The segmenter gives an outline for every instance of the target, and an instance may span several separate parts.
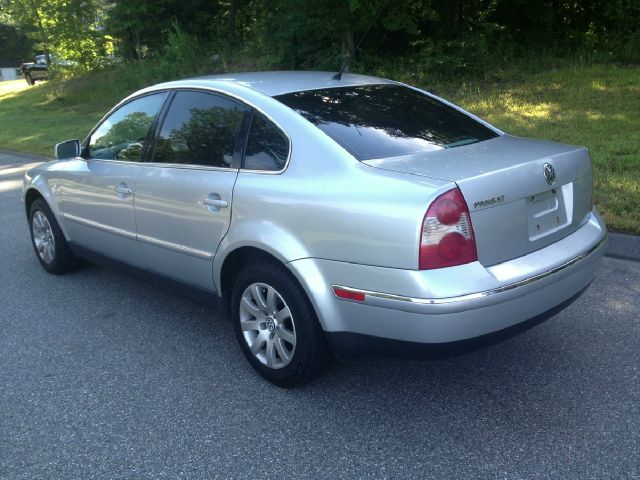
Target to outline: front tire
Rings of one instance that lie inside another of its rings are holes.
[[[315,312],[304,291],[295,278],[284,266],[275,262],[261,262],[245,266],[238,275],[234,284],[231,301],[231,315],[237,339],[245,356],[257,372],[266,379],[280,387],[291,387],[307,383],[321,374],[328,366],[331,360],[331,355]]]
[[[46,202],[41,199],[36,199],[31,206],[29,216],[29,221],[32,244],[37,258],[44,269],[51,274],[63,274],[77,269],[79,265],[79,261],[73,254],[70,249],[55,217]]]
[[[35,83],[35,82],[32,77],[29,73],[25,73],[25,79],[27,83],[29,86],[33,86]]]

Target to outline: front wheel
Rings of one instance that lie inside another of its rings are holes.
[[[30,229],[32,244],[37,257],[43,268],[48,272],[54,274],[62,274],[75,270],[79,265],[79,260],[73,255],[59,226],[52,212],[46,202],[41,199],[36,199],[31,206],[29,217]]]
[[[32,77],[29,73],[25,73],[25,78],[26,82],[29,86],[33,86],[35,83],[35,82]]]
[[[274,384],[285,387],[290,387],[303,384],[315,378],[323,372],[330,362],[331,356],[315,312],[302,288],[290,272],[283,266],[274,262],[265,262],[249,265],[242,269],[235,282],[232,294],[232,318],[237,339],[246,357],[259,374]]]

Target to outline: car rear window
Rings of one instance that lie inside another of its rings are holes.
[[[499,136],[494,131],[460,111],[438,100],[418,91],[401,85],[385,84],[333,88],[295,92],[274,97],[299,113],[360,160],[398,156],[420,152],[454,147],[483,141]]]

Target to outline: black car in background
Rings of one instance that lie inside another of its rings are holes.
[[[30,85],[34,85],[36,81],[40,80],[44,80],[48,79],[48,67],[45,55],[37,55],[35,58],[35,62],[31,63],[24,63],[20,65],[21,71],[26,81]]]

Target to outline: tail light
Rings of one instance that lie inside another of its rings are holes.
[[[419,270],[442,268],[469,263],[477,260],[476,244],[469,212],[461,191],[457,187],[441,195],[432,202],[427,211],[423,221],[419,252]]]

